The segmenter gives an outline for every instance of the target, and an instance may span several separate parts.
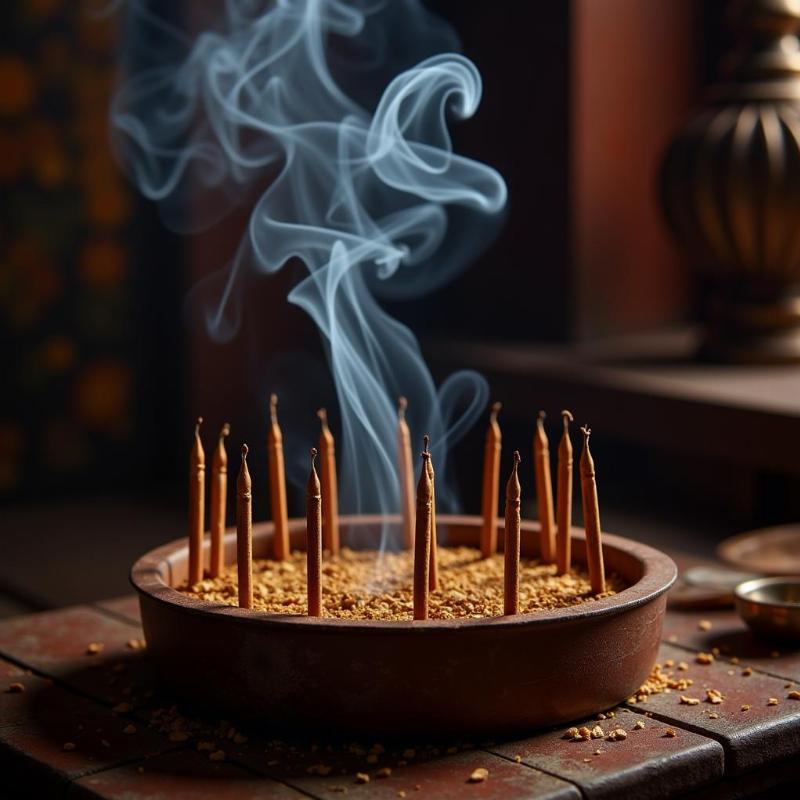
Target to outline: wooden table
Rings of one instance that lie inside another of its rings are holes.
[[[369,742],[351,747],[312,741],[291,745],[237,729],[236,722],[178,716],[169,699],[157,695],[145,652],[135,649],[141,636],[136,598],[123,599],[12,618],[0,622],[0,796],[182,800],[315,797],[400,798],[564,798],[739,797],[780,786],[785,793],[800,787],[800,701],[787,697],[800,680],[800,650],[779,652],[753,639],[731,611],[667,613],[661,659],[688,663],[684,674],[696,682],[685,694],[702,699],[698,705],[686,705],[675,691],[613,709],[614,717],[575,723],[625,729],[625,740],[565,741],[563,727],[517,741],[455,742],[431,746]],[[702,701],[708,688],[717,689],[726,698],[718,706]],[[697,664],[696,652],[720,651],[712,665]],[[481,766],[490,772],[487,781],[468,783],[471,773]],[[89,643],[102,644],[102,653],[89,654]],[[12,684],[20,684],[24,691],[8,691]],[[358,772],[370,777],[359,784]]]

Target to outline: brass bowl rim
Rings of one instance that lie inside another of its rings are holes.
[[[768,608],[785,608],[800,611],[800,602],[794,602],[775,600],[766,600],[753,597],[752,593],[769,586],[788,585],[800,587],[800,576],[773,576],[767,577],[750,579],[739,584],[735,587],[734,594],[737,600]]]

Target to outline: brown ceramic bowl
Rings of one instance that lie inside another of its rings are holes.
[[[603,545],[606,568],[623,576],[631,585],[615,596],[573,607],[508,617],[423,621],[358,621],[269,614],[202,602],[171,589],[186,579],[188,552],[185,538],[144,555],[132,568],[132,582],[138,592],[148,650],[163,685],[176,697],[282,731],[314,731],[330,735],[413,736],[419,739],[455,734],[466,737],[503,735],[566,722],[611,707],[631,695],[643,683],[656,659],[668,591],[677,573],[671,558],[643,544],[606,534]],[[437,520],[441,543],[478,546],[479,518],[441,515]],[[342,543],[355,547],[376,546],[382,519],[375,517],[342,517]],[[271,553],[272,524],[254,526],[254,556]],[[525,556],[538,553],[538,523],[523,521],[522,548]],[[290,520],[292,548],[303,548],[305,520]],[[585,563],[584,532],[574,529],[572,551],[576,562]],[[226,560],[235,560],[235,532],[226,535]],[[400,524],[396,517],[385,522]]]

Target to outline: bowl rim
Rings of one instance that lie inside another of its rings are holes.
[[[737,585],[734,590],[736,600],[764,607],[773,607],[800,610],[800,602],[790,602],[775,600],[765,600],[752,597],[750,593],[766,586],[786,584],[800,587],[800,576],[770,576],[750,579]]]
[[[274,613],[211,603],[190,597],[169,586],[161,576],[162,564],[181,550],[188,549],[187,536],[174,540],[143,555],[132,565],[129,581],[140,595],[185,612],[223,618],[243,624],[287,629],[340,630],[424,635],[425,632],[469,629],[508,628],[577,622],[620,613],[650,602],[667,592],[677,578],[677,567],[669,556],[653,547],[618,535],[603,532],[603,550],[615,549],[635,558],[642,564],[642,575],[638,581],[615,595],[598,600],[567,607],[507,616],[472,618],[413,620],[361,620]],[[373,524],[380,521],[399,522],[399,515],[340,515],[340,525]],[[477,516],[439,514],[436,522],[470,527],[482,525],[482,518]],[[272,521],[253,525],[253,538],[265,536],[273,527]],[[539,522],[522,519],[522,534],[538,534]],[[586,542],[583,528],[571,527],[572,544]],[[289,520],[290,531],[306,523],[301,517]],[[226,537],[236,530],[228,528]]]

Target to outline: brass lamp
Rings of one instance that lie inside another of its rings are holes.
[[[670,227],[692,262],[713,288],[708,325],[700,355],[714,360],[763,363],[800,362],[800,40],[800,0],[748,0],[732,5],[732,16],[748,46],[732,54],[732,66],[724,79],[710,90],[707,105],[674,140],[665,155],[661,175],[662,204]]]

